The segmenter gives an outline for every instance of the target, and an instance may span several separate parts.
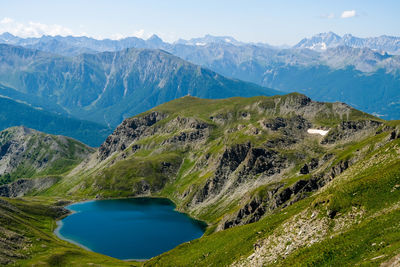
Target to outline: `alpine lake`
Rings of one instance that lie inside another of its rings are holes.
[[[176,211],[173,203],[167,199],[155,198],[133,198],[129,199],[96,200],[77,203],[65,207],[73,212],[59,222],[55,232],[58,237],[92,251],[123,260],[143,260],[151,258],[172,249],[178,245],[203,236],[206,227],[205,223],[191,218],[185,214]]]

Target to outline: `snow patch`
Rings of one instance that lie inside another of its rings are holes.
[[[328,130],[313,129],[309,129],[308,128],[307,133],[312,134],[319,134],[323,136],[324,136],[330,131]]]
[[[318,43],[313,44],[311,47],[308,47],[313,50],[327,50],[327,46],[325,42],[320,42]]]

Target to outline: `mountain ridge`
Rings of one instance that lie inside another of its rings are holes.
[[[220,98],[231,96],[272,95],[280,92],[271,89],[233,79],[226,78],[210,70],[188,62],[162,50],[138,49],[133,48],[114,52],[106,52],[95,54],[83,54],[73,57],[54,56],[43,52],[2,44],[0,48],[0,58],[4,59],[1,64],[0,82],[27,96],[32,96],[42,100],[45,104],[49,103],[56,103],[56,107],[48,107],[55,111],[60,111],[79,118],[113,126],[117,125],[125,118],[144,111],[154,106],[181,96],[190,94],[206,98]]]
[[[111,132],[109,128],[103,125],[92,122],[72,118],[62,114],[52,113],[40,108],[35,107],[23,102],[17,102],[10,98],[0,96],[0,104],[2,108],[0,111],[0,131],[10,127],[23,125],[36,130],[52,134],[69,136],[69,137],[74,138],[90,146],[95,147],[99,146]],[[0,84],[0,90],[2,88]]]
[[[297,48],[306,48],[315,50],[319,51],[334,47],[341,46],[346,46],[356,48],[368,48],[383,53],[396,54],[396,55],[400,54],[400,37],[391,36],[383,35],[376,37],[372,37],[362,38],[354,36],[350,34],[344,34],[342,37],[332,32],[322,33],[313,36],[309,38],[305,38],[292,47]]]

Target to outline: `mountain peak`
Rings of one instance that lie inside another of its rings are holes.
[[[388,52],[392,54],[400,54],[400,48],[399,46],[400,42],[400,37],[395,37],[385,36],[364,38],[360,38],[348,33],[343,35],[342,37],[332,32],[325,33],[320,33],[315,35],[310,38],[306,38],[302,40],[293,47],[296,48],[305,48],[313,50],[325,50],[328,48],[332,48],[340,46],[346,46],[354,48],[367,48],[378,51],[383,51]]]
[[[189,39],[189,40],[180,39],[174,43],[179,44],[181,44],[199,46],[203,46],[209,44],[215,43],[220,44],[226,44],[239,45],[244,44],[238,41],[234,38],[230,36],[216,36],[209,34],[207,34],[202,37]]]
[[[162,43],[163,41],[158,35],[154,34],[146,41],[149,41],[153,43]]]
[[[0,34],[0,40],[8,41],[13,39],[17,38],[17,37],[8,32],[3,32],[5,33]]]
[[[25,136],[26,135],[30,135],[32,133],[38,132],[37,131],[26,127],[22,125],[23,126],[16,126],[5,129],[4,131],[15,133]]]

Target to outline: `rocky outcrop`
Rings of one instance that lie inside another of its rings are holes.
[[[279,172],[286,167],[286,158],[279,154],[275,151],[264,147],[254,147],[249,143],[234,146],[226,148],[220,159],[218,166],[213,177],[206,181],[203,187],[198,192],[195,197],[195,203],[199,203],[205,201],[207,198],[212,197],[220,193],[225,184],[228,179],[234,180],[233,187],[237,187],[248,179],[260,175],[271,176]]]
[[[382,125],[382,122],[371,120],[364,120],[360,121],[345,121],[341,122],[338,126],[330,130],[328,134],[321,142],[321,144],[332,144],[337,142],[341,140],[346,140],[352,138],[354,138],[360,134],[364,132],[372,131],[376,131],[377,128]]]
[[[115,152],[124,150],[134,141],[140,138],[153,134],[155,130],[150,127],[167,116],[164,114],[154,111],[143,116],[135,117],[128,119],[124,120],[116,129],[105,141],[100,147],[98,151],[98,159],[103,160],[105,159]]]
[[[319,160],[315,158],[312,158],[310,162],[311,163],[306,163],[300,170],[300,174],[306,174],[311,173],[309,172],[315,169],[318,168],[319,162]]]
[[[306,119],[302,116],[298,115],[287,118],[277,117],[276,118],[263,121],[263,126],[268,129],[275,131],[281,130],[284,135],[291,136],[301,135],[301,133],[305,133],[307,129],[311,127],[311,123]]]
[[[256,195],[248,202],[236,213],[233,215],[229,215],[219,224],[218,229],[221,230],[233,227],[233,226],[246,224],[258,221],[267,214],[279,208],[283,208],[307,197],[308,193],[316,191],[332,180],[337,176],[349,168],[353,161],[342,161],[330,168],[328,172],[316,175],[307,180],[300,180],[291,186],[285,188],[283,184],[278,184],[271,186],[263,192]]]
[[[231,173],[235,171],[244,160],[246,157],[251,147],[250,143],[245,144],[241,144],[230,147],[226,149],[219,160],[219,164],[216,171],[214,176],[206,182],[204,186],[198,192],[195,197],[195,203],[199,203],[204,201],[208,197],[215,194],[219,193]]]
[[[46,178],[28,179],[20,179],[12,183],[0,186],[0,197],[11,197],[9,198],[17,197],[21,197],[33,191],[42,191],[50,187],[56,183],[60,179],[56,177],[44,177]]]
[[[189,143],[193,144],[193,142],[196,142],[200,140],[205,140],[208,135],[209,134],[205,131],[201,130],[194,130],[196,131],[186,132],[181,132],[177,135],[173,136],[173,137],[166,140],[162,143],[163,145],[168,144],[176,144],[174,145],[181,144]]]
[[[162,145],[168,144],[177,145],[182,145],[187,144],[192,145],[197,142],[206,141],[209,135],[210,130],[209,129],[209,125],[206,123],[193,118],[188,118],[179,116],[173,120],[166,126],[169,131],[175,130],[179,130],[179,133],[168,139],[162,142]]]

